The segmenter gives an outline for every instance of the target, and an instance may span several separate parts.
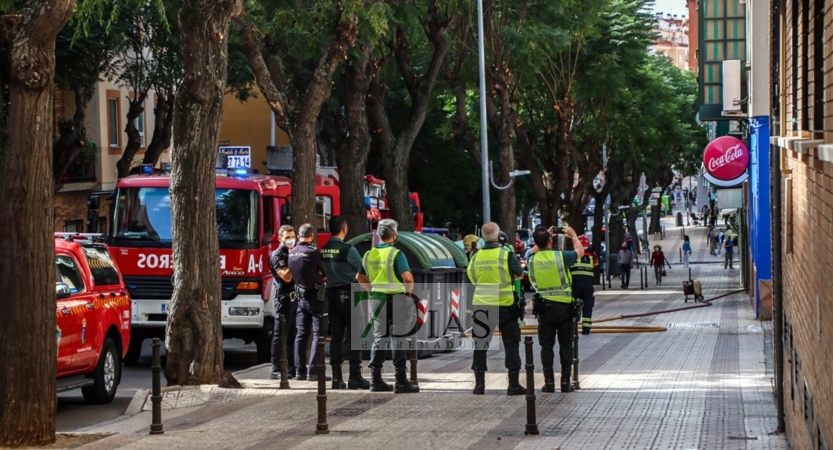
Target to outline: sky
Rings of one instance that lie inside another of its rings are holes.
[[[680,15],[687,14],[687,9],[685,0],[655,0],[654,11],[657,12],[662,12],[664,15],[668,13]]]

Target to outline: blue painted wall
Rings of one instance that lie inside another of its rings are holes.
[[[750,167],[749,188],[750,192],[748,212],[749,234],[749,240],[752,256],[752,263],[755,268],[755,277],[753,281],[755,287],[756,297],[755,301],[756,317],[760,315],[760,294],[758,290],[759,280],[768,280],[772,279],[771,263],[770,184],[769,139],[770,141],[769,118],[765,116],[749,119],[750,131],[749,137],[750,147]]]

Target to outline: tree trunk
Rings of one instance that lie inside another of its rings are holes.
[[[146,92],[129,99],[129,105],[126,119],[125,131],[127,135],[127,144],[121,157],[117,163],[118,178],[124,178],[130,174],[132,164],[135,157],[141,147],[141,136],[135,125],[135,121],[140,115],[144,113],[144,101],[147,94]]]
[[[54,146],[53,153],[53,177],[57,179],[63,176],[87,144],[87,139],[85,126],[86,110],[88,103],[92,97],[93,87],[89,86],[78,86],[73,90],[75,102],[75,111],[71,121],[62,121],[60,135]]]
[[[163,151],[171,146],[173,118],[174,102],[174,96],[157,93],[157,101],[154,110],[154,132],[151,140],[147,147],[142,163],[156,165]]]
[[[230,17],[242,8],[239,0],[186,0],[179,13],[185,71],[184,83],[177,93],[174,114],[175,147],[172,155],[171,198],[174,275],[174,288],[166,330],[167,360],[165,374],[169,385],[218,384],[222,386],[239,386],[233,376],[224,370],[221,319],[221,288],[218,234],[216,225],[215,178],[215,149],[219,137],[225,84],[227,77],[227,54]]]
[[[56,317],[53,194],[53,83],[55,67],[54,48],[57,35],[67,21],[74,6],[73,0],[44,0],[16,15],[0,16],[0,148],[0,196],[3,200],[0,219],[6,230],[0,242],[0,291],[0,308],[3,312],[3,324],[0,328],[0,427],[0,446],[14,447],[44,445],[55,441],[56,381]]]
[[[342,79],[344,86],[347,138],[343,147],[337,151],[335,156],[339,167],[341,194],[341,211],[347,222],[351,238],[368,231],[368,227],[364,197],[364,178],[371,141],[370,137],[366,101],[369,89],[370,77],[367,72],[369,68],[369,60],[366,54],[361,60],[351,63]]]

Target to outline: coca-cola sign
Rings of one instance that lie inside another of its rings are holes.
[[[742,141],[734,137],[724,136],[711,141],[707,146],[704,152],[703,161],[705,167],[709,175],[718,180],[727,181],[735,180],[742,177],[747,169],[749,164],[749,151]]]

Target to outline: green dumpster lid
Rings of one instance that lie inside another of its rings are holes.
[[[449,241],[450,246],[435,239],[444,239],[439,237],[415,232],[409,232],[403,231],[398,233],[397,247],[404,248],[416,257],[423,269],[454,268],[467,265],[462,261],[466,259],[464,252],[461,259],[459,253],[462,252]],[[371,233],[365,233],[350,240],[348,243],[355,246],[361,243],[371,241],[372,237]]]
[[[459,267],[467,267],[468,263],[468,259],[466,255],[465,250],[457,246],[455,242],[435,234],[422,234],[420,235],[436,242],[446,249],[452,256],[456,265]]]

